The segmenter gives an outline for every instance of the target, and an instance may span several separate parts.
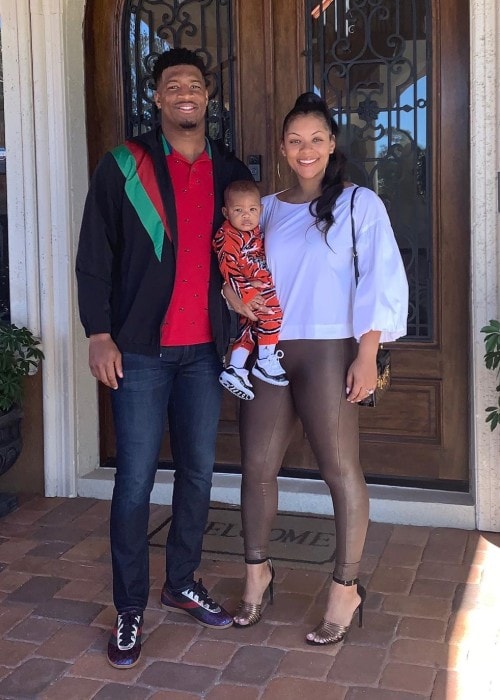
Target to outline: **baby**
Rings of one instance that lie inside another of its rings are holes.
[[[219,380],[224,387],[241,399],[249,400],[255,398],[245,365],[247,358],[255,346],[255,335],[257,339],[258,358],[251,370],[253,375],[268,383],[279,386],[286,386],[288,381],[280,361],[284,353],[280,350],[276,351],[283,316],[265,257],[263,236],[259,224],[261,210],[260,193],[255,183],[251,181],[235,181],[227,187],[224,194],[225,205],[222,210],[226,220],[214,238],[214,248],[217,254],[221,273],[224,279],[246,304],[259,294],[265,298],[267,306],[273,313],[265,314],[255,322],[242,317],[240,330],[233,346],[229,365],[220,375]],[[257,280],[266,285],[258,289],[250,283]]]

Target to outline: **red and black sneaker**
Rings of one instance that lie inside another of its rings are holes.
[[[107,657],[110,664],[114,667],[120,669],[126,669],[131,668],[137,664],[139,660],[141,652],[141,644],[143,621],[143,613],[136,611],[130,611],[117,615],[115,626],[109,640],[108,644]]]
[[[170,592],[165,584],[161,593],[161,602],[163,607],[177,612],[184,613],[189,615],[202,625],[211,628],[225,628],[230,627],[233,623],[233,618],[227,611],[210,598],[207,590],[202,584],[202,578],[199,581],[190,585],[187,589],[179,593]]]

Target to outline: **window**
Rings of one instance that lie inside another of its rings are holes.
[[[386,205],[406,267],[410,288],[410,306],[407,338],[425,342],[433,339],[432,298],[432,230],[430,186],[431,104],[429,87],[431,71],[431,44],[428,32],[430,14],[430,0],[378,0],[372,3],[361,0],[338,0],[334,2],[309,0],[307,18],[308,89],[324,97],[340,127],[339,145],[348,157],[350,179],[377,192]]]
[[[123,16],[124,56],[125,132],[127,139],[152,128],[156,120],[156,108],[153,102],[152,68],[158,55],[164,51],[178,47],[188,48],[201,56],[209,70],[209,101],[207,113],[207,133],[215,140],[223,141],[227,148],[234,151],[234,115],[232,51],[232,33],[231,2],[227,0],[205,0],[201,2],[190,0],[127,0]]]

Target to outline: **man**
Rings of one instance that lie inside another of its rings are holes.
[[[166,546],[166,580],[160,598],[164,607],[191,615],[203,626],[222,628],[232,625],[232,617],[210,597],[201,580],[195,583],[194,574],[201,560],[202,539],[208,513],[217,428],[222,390],[218,380],[229,338],[229,314],[220,293],[222,283],[211,241],[222,221],[223,192],[229,181],[252,178],[247,168],[235,157],[222,153],[205,135],[205,117],[208,99],[202,58],[187,49],[174,49],[159,56],[152,74],[155,84],[154,102],[160,111],[161,127],[125,143],[104,156],[93,176],[85,208],[77,258],[77,272],[80,314],[89,341],[89,363],[93,376],[111,389],[116,439],[116,471],[110,522],[114,604],[117,610],[116,624],[108,644],[108,660],[115,668],[131,668],[140,658],[143,617],[149,594],[148,528],[149,502],[167,417],[175,472],[171,523]]]

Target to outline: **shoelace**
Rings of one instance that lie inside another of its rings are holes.
[[[219,607],[212,598],[208,595],[208,591],[202,584],[202,579],[200,578],[189,590],[193,592],[196,602],[200,602],[207,606],[211,609],[215,609]]]
[[[274,371],[282,371],[282,368],[279,361],[283,358],[284,354],[283,351],[279,350],[273,354],[268,357],[268,360],[270,364],[271,369]]]
[[[133,612],[126,613],[118,614],[117,633],[117,645],[119,650],[128,650],[132,648],[136,642],[137,636],[140,626],[141,620],[141,616]]]

